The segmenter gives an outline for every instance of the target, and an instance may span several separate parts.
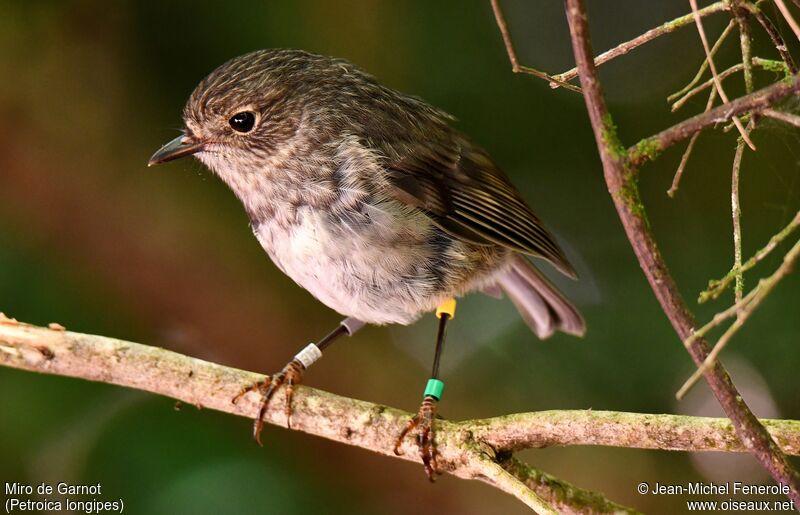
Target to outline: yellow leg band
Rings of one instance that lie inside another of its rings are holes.
[[[436,312],[437,318],[441,318],[443,314],[447,314],[449,317],[449,319],[454,319],[455,312],[456,308],[456,299],[450,298],[437,307]]]

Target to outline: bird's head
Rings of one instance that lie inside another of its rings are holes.
[[[315,83],[309,77],[318,67],[313,54],[295,50],[261,50],[232,59],[216,69],[197,86],[185,106],[183,113],[185,128],[183,133],[162,147],[149,159],[148,167],[190,155],[194,155],[221,176],[259,168],[259,164],[280,152],[295,136],[303,120],[305,91]]]

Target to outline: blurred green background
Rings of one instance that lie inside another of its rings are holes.
[[[609,198],[581,96],[511,72],[488,2],[456,1],[132,2],[3,0],[0,11],[0,312],[31,323],[59,322],[68,328],[161,346],[230,365],[269,373],[281,367],[303,344],[324,334],[340,319],[274,268],[249,230],[245,214],[226,187],[196,162],[185,160],[151,170],[144,165],[154,150],[177,134],[183,103],[201,78],[229,58],[262,47],[294,47],[350,59],[393,87],[419,96],[457,116],[459,127],[487,148],[566,247],[583,280],[560,284],[584,312],[590,330],[583,341],[561,335],[538,343],[509,304],[476,295],[461,303],[443,360],[448,393],[440,409],[447,418],[461,419],[543,409],[580,408],[718,415],[719,411],[704,384],[679,404],[673,394],[693,368],[641,274]],[[265,428],[263,450],[251,442],[249,421],[189,407],[176,411],[171,400],[105,385],[2,369],[0,373],[0,481],[103,483],[105,498],[124,498],[128,513],[439,513],[526,513],[522,504],[482,484],[445,476],[431,486],[418,466],[275,427]],[[675,200],[665,196],[683,148],[673,149],[642,171],[641,186],[650,221],[674,275],[691,304],[709,279],[722,276],[731,265],[730,170],[736,136],[719,131],[702,135]],[[639,497],[634,488],[639,481],[671,483],[699,480],[769,482],[751,458],[598,448],[559,448],[524,452],[523,458],[548,472],[648,512],[672,513],[683,506],[680,497]],[[369,328],[335,346],[305,378],[308,385],[415,411],[433,352],[434,322],[429,318],[410,328]],[[800,295],[798,273],[784,281],[723,355],[740,388],[759,416],[800,418],[797,366]],[[623,141],[630,144],[703,108],[705,97],[672,115],[664,98],[688,82],[703,58],[695,30],[690,26],[603,67],[601,74]],[[768,123],[753,136],[760,152],[744,156],[742,199],[745,257],[760,247],[800,208],[800,148],[796,130]],[[561,2],[510,0],[503,3],[522,63],[557,72],[573,66]],[[689,10],[683,2],[627,0],[589,5],[594,47],[599,52]],[[747,278],[750,287],[779,264],[783,247]],[[739,46],[735,34],[720,53],[720,69],[736,62]],[[730,293],[715,305],[695,307],[703,321],[731,301]],[[718,35],[728,18],[722,13],[706,20],[710,35]],[[755,53],[775,58],[762,37]],[[739,77],[727,80],[729,94],[741,89]],[[759,72],[758,85],[775,78]]]

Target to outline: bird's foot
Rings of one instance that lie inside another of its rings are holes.
[[[258,392],[261,396],[258,413],[253,426],[253,437],[260,446],[262,445],[260,436],[264,423],[263,419],[270,401],[277,390],[284,385],[286,389],[286,400],[285,411],[287,419],[287,427],[291,427],[292,401],[294,390],[294,386],[301,383],[305,367],[296,359],[292,359],[280,372],[241,390],[232,400],[235,405],[243,396],[250,392]]]
[[[438,452],[436,447],[434,422],[436,421],[437,401],[433,396],[426,396],[423,400],[418,413],[408,423],[395,442],[394,452],[398,455],[402,454],[400,447],[404,439],[409,432],[418,428],[418,432],[416,438],[419,448],[425,472],[428,478],[431,482],[435,482],[435,476],[442,473],[438,467]]]

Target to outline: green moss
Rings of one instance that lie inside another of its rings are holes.
[[[676,29],[681,27],[686,24],[686,16],[678,18],[665,23],[660,27],[668,32],[674,31]]]
[[[638,514],[636,510],[617,504],[605,498],[600,494],[578,488],[567,482],[531,467],[524,467],[513,462],[503,467],[535,489],[535,485],[541,485],[546,487],[552,492],[554,499],[550,500],[568,506],[577,512],[604,513],[623,513]]]
[[[774,60],[759,58],[755,58],[754,62],[764,70],[784,75],[780,82],[782,82],[791,84],[794,78],[786,63],[780,60]]]
[[[646,224],[649,225],[649,221],[647,219],[646,212],[641,200],[638,187],[636,183],[636,179],[634,174],[628,170],[626,170],[623,184],[617,193],[619,197],[635,217],[643,219]]]
[[[716,279],[709,280],[707,289],[699,293],[698,299],[698,303],[702,304],[710,300],[718,298],[727,288],[730,283],[734,278],[733,271],[729,271],[723,279],[715,280]]]
[[[627,153],[625,148],[620,141],[617,134],[617,128],[609,112],[603,118],[603,124],[601,136],[603,142],[613,156],[618,159],[625,159]]]
[[[603,123],[601,135],[602,141],[613,157],[622,161],[625,166],[623,184],[617,193],[619,197],[635,216],[644,219],[647,224],[645,209],[640,198],[635,174],[628,164],[628,155],[627,151],[618,138],[616,126],[611,115],[607,113],[603,118]],[[635,154],[639,154],[641,146],[642,155],[655,156],[660,150],[657,143],[644,141],[637,145]],[[636,160],[636,155],[632,157]]]
[[[766,59],[760,59],[758,62],[764,70],[773,72],[777,73],[781,73],[785,75],[790,75],[788,68],[783,61]]]
[[[658,141],[654,138],[648,138],[642,140],[636,144],[634,154],[631,158],[634,162],[639,162],[645,160],[655,160],[660,155],[662,148]]]

